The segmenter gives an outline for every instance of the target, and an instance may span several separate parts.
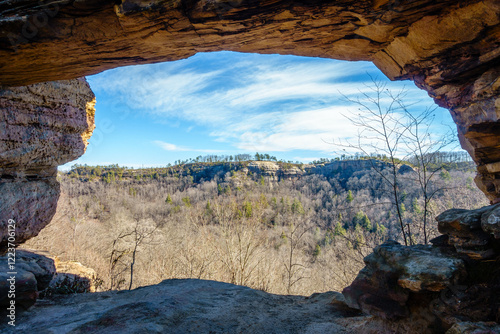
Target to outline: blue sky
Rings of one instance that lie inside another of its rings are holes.
[[[175,161],[208,154],[267,153],[286,160],[307,162],[322,157],[333,158],[339,150],[330,142],[340,139],[354,139],[358,130],[342,115],[357,111],[357,107],[344,100],[343,95],[352,98],[367,90],[371,76],[388,83],[386,88],[397,91],[405,87],[408,91],[406,102],[417,110],[433,104],[426,92],[420,90],[411,82],[391,82],[370,62],[351,62],[291,56],[248,54],[229,52],[199,53],[185,60],[155,64],[131,66],[109,70],[87,78],[96,96],[96,129],[85,154],[77,160],[66,164],[63,169],[75,164],[101,165],[114,164],[133,167],[164,166]],[[436,129],[453,123],[446,109],[436,109]]]

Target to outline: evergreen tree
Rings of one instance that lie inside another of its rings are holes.
[[[350,203],[354,200],[354,198],[351,190],[349,190],[346,198],[347,202]]]
[[[347,231],[344,228],[340,222],[337,222],[334,229],[334,235],[337,236],[346,236]]]
[[[315,248],[312,255],[313,255],[314,258],[317,258],[321,253],[321,249],[320,245],[316,244]]]
[[[168,194],[166,199],[165,202],[166,203],[168,204],[172,204],[173,202],[169,194]]]
[[[265,184],[265,180],[263,176],[261,175],[260,179],[260,183],[263,187]]]
[[[304,214],[305,212],[301,203],[298,199],[294,199],[294,200],[292,204],[291,209],[292,213],[297,214]]]
[[[243,208],[245,217],[250,218],[252,215],[252,204],[248,201],[244,203],[244,207]]]
[[[191,202],[189,197],[188,196],[183,198],[182,197],[182,201],[185,203],[186,207],[191,207]]]
[[[212,210],[211,205],[209,200],[207,200],[207,205],[206,203],[205,211],[207,215],[212,215],[213,211]]]

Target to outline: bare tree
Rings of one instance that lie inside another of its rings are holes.
[[[287,294],[291,294],[293,286],[301,280],[305,278],[304,273],[306,266],[303,264],[298,262],[296,258],[296,253],[299,248],[301,240],[306,233],[311,229],[306,226],[308,221],[301,221],[296,224],[290,223],[288,227],[288,233],[284,234],[288,242],[288,254],[285,261],[284,265],[286,272],[286,286]]]
[[[437,187],[435,182],[431,182],[437,172],[441,170],[442,166],[435,163],[435,157],[442,150],[457,142],[456,141],[456,134],[451,128],[442,135],[433,136],[430,130],[434,120],[436,107],[427,108],[420,113],[416,114],[410,112],[402,100],[394,98],[398,103],[409,121],[409,124],[406,129],[404,142],[409,152],[413,152],[412,162],[416,168],[417,180],[424,199],[423,224],[424,244],[428,244],[428,238],[427,225],[429,213],[429,206],[430,202],[436,193],[443,189],[443,187]]]
[[[420,113],[410,112],[410,106],[405,101],[408,91],[404,90],[393,92],[387,89],[384,83],[372,79],[372,85],[368,87],[370,93],[362,92],[360,97],[353,99],[344,97],[350,102],[359,106],[357,116],[344,116],[358,127],[358,138],[356,143],[338,143],[337,145],[360,151],[366,156],[375,156],[387,159],[390,163],[389,174],[375,163],[375,159],[370,159],[373,168],[390,187],[402,235],[406,245],[415,243],[413,237],[409,223],[404,223],[404,214],[401,204],[401,180],[405,178],[398,173],[398,167],[403,159],[411,158],[416,168],[416,179],[424,199],[423,225],[424,243],[428,243],[428,234],[427,230],[430,202],[435,194],[444,188],[436,187],[431,181],[441,167],[434,164],[434,156],[457,140],[455,134],[451,129],[443,134],[439,135],[432,135],[430,129],[433,123],[436,108],[426,108]]]
[[[113,240],[111,253],[109,260],[110,282],[110,289],[117,288],[123,283],[123,279],[118,280],[126,271],[128,267],[130,272],[129,291],[132,288],[134,276],[134,267],[136,263],[136,257],[140,246],[144,244],[151,244],[155,233],[158,230],[156,226],[153,227],[146,224],[141,224],[139,220],[136,219],[133,228],[122,232]],[[130,256],[130,262],[126,265],[127,261],[125,257]]]
[[[372,79],[372,85],[367,87],[371,92],[361,92],[361,95],[354,99],[344,96],[347,101],[358,106],[358,115],[350,116],[343,115],[354,125],[358,128],[357,142],[344,142],[333,143],[338,146],[356,150],[361,152],[366,156],[374,155],[384,157],[390,162],[390,173],[386,173],[384,168],[378,166],[375,159],[370,159],[373,168],[390,187],[396,210],[398,220],[405,245],[408,245],[408,238],[411,234],[409,225],[405,225],[403,221],[403,213],[401,212],[400,193],[400,181],[398,173],[398,163],[401,161],[396,157],[401,155],[401,148],[404,138],[409,126],[409,122],[399,112],[401,108],[400,103],[404,98],[406,91],[402,90],[395,94],[388,92],[384,83]]]
[[[241,285],[249,285],[254,272],[261,260],[261,254],[263,250],[261,246],[265,243],[265,239],[261,235],[260,218],[255,209],[251,211],[251,216],[248,211],[246,214],[239,212],[235,202],[227,203],[214,203],[213,208],[215,217],[220,226],[221,231],[221,235],[219,239],[215,241],[215,245],[219,258],[225,269],[229,274],[231,283]],[[239,213],[243,214],[240,217]]]

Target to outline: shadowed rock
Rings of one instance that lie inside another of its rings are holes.
[[[25,250],[16,250],[16,260],[12,267],[9,266],[8,259],[8,255],[0,256],[0,303],[1,313],[5,312],[5,308],[9,305],[10,300],[15,300],[17,312],[28,309],[35,303],[38,297],[38,293],[48,287],[56,271],[53,260],[43,255],[36,254]],[[15,276],[15,298],[9,298],[9,292],[11,291],[10,282],[6,280]]]
[[[487,259],[499,254],[500,248],[500,241],[496,239],[500,238],[500,217],[500,205],[488,206],[474,210],[453,209],[445,211],[436,217],[439,232],[448,236],[447,243],[453,246],[458,253],[467,255],[469,258],[477,260]]]
[[[57,166],[77,158],[83,154],[94,127],[94,111],[95,97],[85,79],[52,82],[12,88],[0,88],[0,254],[5,252],[8,244],[8,221],[13,220],[16,226],[15,235],[11,240],[12,244],[18,245],[39,233],[39,231],[49,223],[55,213],[60,192],[59,184],[56,180]]]
[[[309,297],[273,295],[265,292],[221,282],[187,279],[180,280],[167,280],[157,285],[139,288],[131,291],[117,291],[67,296],[51,300],[42,301],[23,314],[17,321],[15,329],[1,328],[2,333],[42,333],[46,332],[69,333],[180,333],[273,333],[277,334],[304,333],[310,334],[331,333],[363,333],[355,328],[364,324],[370,319],[346,307],[341,294],[334,292],[315,294]],[[331,303],[332,299],[336,300],[335,304]]]
[[[440,232],[446,234],[432,240],[433,246],[425,246],[421,245],[405,247],[395,242],[389,242],[375,248],[373,253],[365,258],[366,267],[362,269],[352,284],[343,291],[347,304],[352,307],[403,326],[411,331],[421,333],[441,333],[447,330],[451,333],[497,333],[498,324],[488,322],[500,320],[500,244],[495,237],[499,204],[474,210],[464,210],[452,209],[444,212],[436,218]]]
[[[406,247],[394,241],[389,241],[375,248],[373,253],[365,258],[366,267],[362,269],[353,283],[343,291],[347,303],[350,307],[362,310],[362,311],[388,320],[392,320],[409,317],[418,317],[414,309],[423,307],[419,303],[425,304],[431,300],[426,297],[431,293],[438,292],[458,283],[466,277],[464,262],[460,259],[444,253],[430,246],[420,246]],[[416,301],[411,298],[412,293],[420,293],[424,298]],[[422,313],[429,313],[425,309]]]

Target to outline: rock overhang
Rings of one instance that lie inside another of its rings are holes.
[[[60,103],[74,106],[74,100],[67,98],[67,87],[58,83],[42,84],[48,81],[74,79],[120,66],[178,60],[202,52],[229,50],[241,52],[273,53],[331,58],[345,60],[369,60],[393,80],[411,79],[441,106],[448,108],[457,126],[462,147],[468,151],[478,165],[477,184],[492,202],[500,199],[500,135],[498,119],[500,107],[500,3],[495,0],[432,1],[428,0],[405,1],[369,0],[356,1],[196,0],[161,1],[125,0],[119,1],[71,0],[50,0],[42,2],[16,1],[0,1],[0,86],[4,87],[2,95],[6,96],[19,89],[28,91],[20,98],[7,98],[6,103],[18,101],[2,110],[3,115],[21,113],[29,101],[29,109],[42,117],[50,117],[50,110],[43,109],[43,102],[36,101],[37,85],[59,87],[49,93],[57,95]],[[80,86],[76,99],[85,103],[69,109],[61,105],[55,109],[75,111],[78,115],[66,111],[55,121],[44,121],[34,127],[32,123],[24,123],[26,133],[49,126],[46,130],[71,140],[52,142],[37,141],[41,158],[22,141],[12,139],[13,131],[4,117],[1,121],[6,127],[0,156],[16,153],[5,148],[15,145],[20,153],[1,162],[0,169],[21,182],[27,182],[26,174],[37,180],[54,178],[50,171],[59,164],[80,157],[94,128],[92,98],[85,85],[72,80],[72,85]],[[50,210],[54,210],[59,191],[52,186],[54,193]],[[77,124],[73,129],[63,124]],[[6,88],[11,86],[27,86],[23,88]],[[34,196],[38,202],[44,199]]]

